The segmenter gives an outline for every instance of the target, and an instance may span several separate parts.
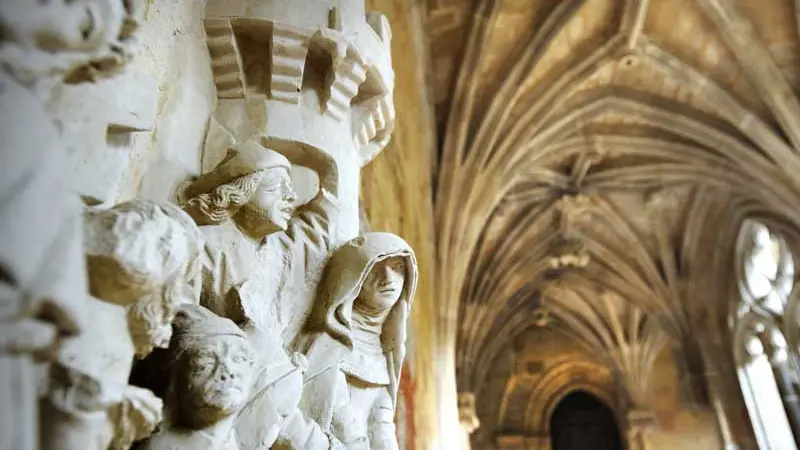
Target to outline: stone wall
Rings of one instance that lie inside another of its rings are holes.
[[[142,46],[127,70],[151,76],[158,87],[157,116],[151,131],[134,135],[130,160],[120,191],[120,200],[137,196],[161,200],[173,200],[179,183],[200,172],[202,152],[209,117],[216,103],[216,98],[203,22],[205,1],[147,0],[145,18],[139,37]]]
[[[579,389],[591,393],[610,406],[620,424],[622,440],[627,440],[626,405],[611,370],[602,362],[587,354],[584,348],[562,334],[546,328],[528,330],[517,338],[513,347],[499,355],[493,363],[485,385],[477,397],[477,412],[481,425],[472,435],[471,443],[473,449],[500,449],[550,450],[549,417],[559,400],[572,390]],[[646,441],[650,450],[676,450],[680,449],[715,450],[723,447],[714,414],[707,408],[691,409],[681,405],[679,398],[678,375],[671,351],[663,350],[652,369],[651,387],[648,398],[657,426],[646,431]]]
[[[679,400],[679,378],[672,352],[668,349],[662,352],[653,367],[651,384],[652,402],[658,422],[658,429],[651,432],[648,436],[648,440],[653,450],[709,449],[708,450],[723,448],[723,444],[715,416],[709,408],[701,408],[693,409],[682,406]]]

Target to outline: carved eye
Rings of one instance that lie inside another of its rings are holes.
[[[264,186],[264,191],[272,194],[276,194],[283,191],[282,186],[278,184],[272,184]]]
[[[210,370],[214,365],[216,361],[213,357],[206,355],[200,355],[193,359],[192,372],[197,374],[206,372]]]

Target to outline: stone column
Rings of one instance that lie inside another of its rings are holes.
[[[696,339],[703,363],[703,381],[709,398],[709,402],[714,411],[725,450],[757,448],[756,438],[743,396],[739,378],[737,374],[737,362],[735,358],[735,346],[743,344],[733,341],[737,338],[714,326],[698,326]]]
[[[459,421],[461,428],[461,448],[464,450],[468,450],[471,448],[470,437],[473,432],[481,425],[476,413],[475,396],[472,392],[459,393],[458,399]]]
[[[731,377],[735,377],[735,370],[732,366],[729,370],[725,370],[718,361],[721,355],[725,354],[723,346],[714,344],[712,349],[712,338],[701,338],[699,343],[705,367],[705,373],[704,380],[706,385],[710,403],[715,415],[725,450],[738,450],[739,446],[733,432],[729,417],[725,407],[725,397],[726,387],[729,381],[725,375]],[[732,355],[729,349],[728,354]]]
[[[711,404],[718,424],[724,447],[724,450],[739,450],[739,447],[736,443],[728,418],[721,400],[719,390],[716,386],[718,375],[714,372],[710,373],[707,373],[706,377],[709,381],[709,392]]]
[[[797,443],[800,436],[800,401],[788,359],[788,351],[786,343],[780,331],[772,328],[767,328],[760,336],[761,341],[772,368],[776,384],[780,394],[787,416],[793,434]]]
[[[652,412],[644,410],[634,409],[628,411],[627,416],[628,430],[627,434],[628,440],[628,448],[631,450],[650,450],[648,438],[648,434],[656,428],[657,424],[656,420]]]

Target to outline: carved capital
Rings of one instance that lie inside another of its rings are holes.
[[[556,244],[551,252],[551,256],[547,259],[549,268],[554,270],[566,268],[582,268],[587,266],[591,259],[590,254],[581,241],[574,239],[566,239]]]
[[[470,392],[465,392],[463,393],[459,393],[458,398],[459,421],[462,427],[466,432],[467,434],[471,434],[480,426],[480,422],[477,416],[476,409],[476,401],[474,393]]]

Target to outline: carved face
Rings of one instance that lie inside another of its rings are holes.
[[[403,291],[406,273],[406,263],[403,257],[396,256],[385,259],[375,264],[365,280],[359,296],[359,300],[371,308],[377,311],[384,311],[390,309],[399,299]]]
[[[268,169],[266,173],[247,206],[252,211],[254,210],[276,229],[281,230],[286,230],[295,208],[296,194],[292,188],[291,181],[288,171],[282,168]]]
[[[51,0],[46,2],[26,0],[0,2],[0,21],[6,26],[10,27],[10,33],[14,39],[36,47],[50,51],[72,50],[79,51],[91,51],[114,39],[119,34],[125,15],[123,0]]]
[[[184,369],[182,384],[178,388],[182,390],[183,412],[194,416],[191,421],[195,423],[210,424],[241,409],[248,399],[252,373],[253,356],[251,348],[246,340],[238,336],[222,335],[205,338],[199,347],[190,353]]]

